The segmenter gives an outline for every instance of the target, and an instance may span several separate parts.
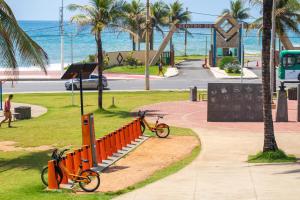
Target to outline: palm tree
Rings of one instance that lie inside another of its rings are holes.
[[[230,9],[227,9],[223,10],[223,14],[228,13],[234,18],[239,21],[242,21],[249,18],[250,17],[249,13],[250,9],[249,8],[245,8],[245,6],[242,0],[232,0],[230,3]]]
[[[0,61],[1,66],[11,69],[14,73],[18,66],[18,62],[16,57],[19,56],[20,62],[25,65],[34,65],[38,66],[47,74],[46,67],[48,63],[48,57],[45,51],[35,42],[22,30],[18,24],[16,19],[11,9],[8,5],[4,0],[0,0],[0,51],[1,63]]]
[[[300,31],[298,25],[300,22],[300,12],[299,14],[300,7],[300,3],[296,0],[277,0],[276,3],[276,10],[275,14],[276,20],[276,31],[277,35],[281,38],[285,38],[288,30],[290,30],[296,33],[300,34]],[[263,25],[263,17],[261,17],[252,22],[249,28],[257,29],[261,32]],[[254,5],[263,6],[263,0],[251,0],[251,1]]]
[[[154,48],[154,30],[155,30],[161,33],[163,37],[165,35],[164,32],[163,27],[169,24],[169,15],[170,11],[168,5],[161,0],[162,1],[158,1],[151,5],[150,9],[151,21],[151,28],[152,26],[150,37],[150,49],[153,50]]]
[[[140,36],[144,33],[142,33],[144,28],[145,22],[145,17],[144,13],[145,9],[145,5],[139,0],[132,0],[131,3],[125,3],[124,7],[123,18],[123,22],[122,29],[127,32],[129,32],[130,36],[132,40],[132,48],[134,52],[136,49],[136,44],[138,44],[138,48],[140,51]]]
[[[272,115],[272,98],[270,84],[270,49],[271,39],[272,17],[272,12],[273,0],[263,0],[262,3],[263,8],[262,27],[262,35],[263,33],[262,42],[262,73],[263,95],[263,100],[264,132],[264,143],[263,152],[271,151],[275,151],[279,149],[278,148],[275,137],[274,130]]]
[[[170,27],[174,24],[186,23],[186,22],[191,20],[191,16],[190,12],[186,11],[184,8],[183,3],[182,3],[178,0],[174,1],[176,2],[170,4],[169,7],[169,21]],[[170,47],[172,47],[172,39],[171,37],[170,43]]]
[[[76,23],[82,27],[87,26],[91,26],[91,33],[94,35],[97,47],[98,72],[98,107],[101,111],[103,108],[103,87],[102,83],[103,71],[103,58],[102,35],[102,31],[109,26],[116,27],[118,26],[119,18],[122,14],[121,14],[124,6],[124,2],[119,0],[90,0],[90,3],[87,5],[82,5],[72,4],[68,7],[72,12],[77,10],[83,13],[76,15],[71,18],[71,21]]]

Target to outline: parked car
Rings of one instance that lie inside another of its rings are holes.
[[[83,89],[98,89],[98,76],[96,75],[89,75],[91,76],[87,79],[83,79],[82,82]],[[73,82],[73,86],[74,90],[76,90],[80,89],[80,83],[79,79],[74,79]],[[68,80],[65,84],[66,91],[67,90],[72,90],[72,80]],[[103,89],[107,88],[108,86],[107,78],[104,76],[103,75],[102,80]]]

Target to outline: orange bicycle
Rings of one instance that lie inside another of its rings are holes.
[[[140,119],[142,132],[144,133],[146,127],[152,132],[156,134],[159,138],[166,138],[168,137],[170,133],[170,129],[168,125],[164,123],[159,123],[159,120],[163,118],[163,116],[157,116],[157,118],[156,122],[154,126],[152,126],[147,122],[145,118],[146,112],[147,111],[140,111],[139,110],[138,115]]]
[[[89,169],[85,170],[82,170],[83,167],[81,163],[78,170],[77,174],[72,174],[61,161],[62,161],[63,154],[67,151],[69,150],[67,149],[66,149],[59,153],[58,149],[54,149],[51,158],[56,161],[55,169],[56,173],[58,185],[61,184],[63,177],[63,172],[66,174],[68,178],[72,181],[74,187],[75,183],[78,183],[81,189],[87,192],[93,192],[99,188],[100,184],[100,177],[98,173],[94,171]],[[46,167],[42,170],[41,177],[42,181],[47,187],[48,185],[48,167]],[[82,160],[82,162],[88,163],[90,161],[86,160]]]

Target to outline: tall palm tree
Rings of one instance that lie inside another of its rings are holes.
[[[0,65],[14,71],[18,68],[18,61],[16,57],[18,56],[21,64],[28,65],[34,65],[39,66],[46,74],[46,67],[48,63],[48,57],[45,51],[35,42],[22,30],[18,24],[16,19],[11,9],[8,5],[4,0],[0,0],[0,56],[1,58]]]
[[[262,73],[263,95],[263,105],[264,127],[264,143],[263,152],[271,151],[275,151],[279,149],[278,148],[275,137],[274,130],[272,115],[272,99],[270,81],[270,49],[271,39],[272,17],[272,12],[273,0],[263,0],[263,5],[262,3],[263,8],[262,27]]]
[[[176,2],[170,4],[169,7],[169,21],[170,27],[174,24],[186,23],[186,22],[191,20],[191,16],[190,12],[189,12],[184,9],[184,5],[178,0],[174,1]],[[170,49],[172,46],[172,39],[171,37],[170,44]]]
[[[132,40],[132,48],[134,52],[136,49],[136,44],[138,44],[138,48],[140,51],[140,37],[143,33],[142,34],[143,31],[146,19],[144,14],[145,10],[145,5],[139,0],[132,0],[131,3],[125,3],[124,7],[123,18],[123,22],[122,29],[127,32],[129,32],[130,36]]]
[[[299,14],[300,7],[300,3],[296,0],[277,0],[276,3],[276,9],[275,14],[276,20],[275,25],[276,23],[276,32],[279,37],[286,37],[287,31],[291,30],[292,31],[296,33],[300,34],[300,31],[298,25],[300,22],[300,12]],[[253,22],[251,23],[250,28],[257,29],[261,32],[263,25],[263,17],[260,17]],[[252,3],[261,7],[263,6],[263,0],[251,0]]]
[[[91,33],[94,35],[97,47],[98,72],[98,107],[101,111],[103,108],[103,87],[102,83],[103,71],[103,58],[102,35],[102,31],[106,28],[110,26],[114,27],[118,26],[119,18],[122,14],[122,11],[124,7],[124,2],[119,0],[90,0],[90,3],[87,5],[82,5],[72,4],[67,7],[72,11],[81,11],[82,14],[78,14],[72,17],[71,21],[76,23],[80,26],[91,26]]]
[[[155,30],[161,33],[163,37],[165,35],[164,32],[163,27],[168,25],[169,21],[169,15],[170,11],[168,5],[164,2],[161,0],[156,2],[150,6],[151,24],[152,30],[151,28],[150,41],[150,49],[153,50],[154,48],[154,32]]]
[[[250,17],[249,13],[250,9],[249,8],[245,8],[245,5],[243,1],[241,0],[232,0],[230,3],[230,9],[225,9],[224,8],[223,13],[228,13],[234,17],[232,18],[234,18],[239,21],[242,21],[249,18]]]

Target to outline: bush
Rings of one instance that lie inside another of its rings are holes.
[[[137,59],[133,57],[133,52],[131,52],[125,60],[124,58],[124,63],[127,65],[132,66],[136,66],[140,64],[141,62]]]
[[[241,72],[241,66],[238,64],[232,63],[228,63],[230,64],[225,65],[224,69],[226,73],[233,73],[240,74]]]
[[[234,57],[228,56],[224,57],[218,62],[218,67],[223,70],[224,70],[224,67],[228,64],[232,63],[236,63],[237,61]]]

